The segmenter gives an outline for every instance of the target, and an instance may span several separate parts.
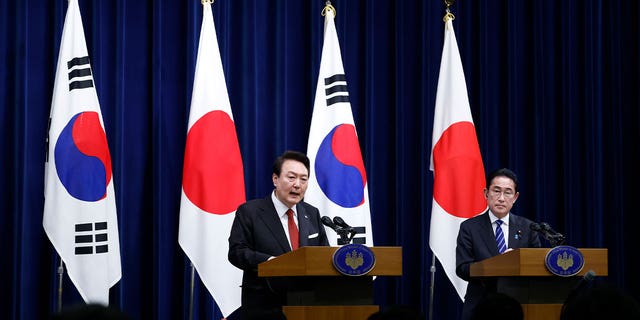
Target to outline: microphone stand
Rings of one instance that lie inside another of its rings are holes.
[[[541,223],[542,229],[547,232],[544,233],[547,234],[547,239],[553,247],[564,244],[565,240],[565,236],[560,233],[554,230],[546,223]]]
[[[339,245],[340,244],[341,245],[350,244],[356,233],[354,229],[352,228],[339,228],[335,230],[336,232],[340,237]]]
[[[550,235],[547,240],[549,241],[552,247],[556,247],[556,246],[564,244],[565,240],[565,238],[562,234],[558,233],[552,235]]]
[[[552,247],[556,247],[556,246],[564,244],[565,240],[565,236],[557,232],[551,228],[548,224],[543,222],[539,224],[537,223],[531,223],[530,229],[534,231],[539,233],[542,237],[548,241]]]

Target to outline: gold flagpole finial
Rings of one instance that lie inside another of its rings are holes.
[[[331,5],[331,1],[327,0],[326,3],[326,4],[321,13],[322,16],[325,16],[328,9],[334,12],[334,18],[337,14],[335,8]]]
[[[444,17],[443,16],[443,20],[445,23],[450,20],[455,20],[455,16],[450,12],[450,6],[452,6],[455,2],[457,0],[443,0],[446,6],[446,13]]]

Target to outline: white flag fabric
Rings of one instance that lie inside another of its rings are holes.
[[[456,275],[456,240],[461,222],[485,211],[487,205],[483,195],[485,183],[484,168],[471,113],[463,69],[451,18],[446,20],[445,27],[445,36],[435,106],[430,167],[434,174],[434,181],[429,243],[432,251],[442,265],[448,277],[456,289],[461,299],[464,299],[467,283]]]
[[[237,207],[245,201],[245,193],[243,164],[226,86],[211,8],[211,3],[203,3],[203,15],[193,87],[184,160],[179,232],[179,244],[196,269],[203,283],[211,294],[225,317],[240,307],[242,271],[230,264],[227,258],[230,231]]]
[[[311,163],[311,171],[308,188],[305,195],[305,201],[317,207],[322,215],[332,217],[339,216],[358,232],[352,242],[373,246],[367,178],[348,95],[347,86],[334,19],[335,13],[332,7],[328,6],[325,9],[324,41],[308,144],[307,153]],[[343,244],[333,230],[326,230],[331,245]]]
[[[48,237],[65,264],[70,278],[85,302],[109,305],[109,288],[119,281],[121,276],[120,248],[111,159],[86,45],[80,11],[76,0],[70,0],[65,19],[57,65],[50,117],[47,157],[45,168],[45,201],[43,219],[43,227]]]

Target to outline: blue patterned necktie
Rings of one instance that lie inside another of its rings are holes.
[[[496,230],[495,234],[498,251],[501,255],[506,249],[506,246],[503,232],[501,226],[503,222],[502,220],[496,220]]]

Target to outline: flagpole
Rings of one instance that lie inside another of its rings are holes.
[[[59,254],[58,256],[60,259],[60,263],[57,269],[58,277],[58,288],[57,292],[58,296],[57,303],[57,312],[61,312],[62,310],[62,301],[63,281],[64,267],[64,263],[61,256]]]
[[[195,274],[199,277],[198,292],[202,287],[200,283],[208,290],[224,317],[241,307],[241,296],[242,270],[228,262],[228,231],[231,227],[237,207],[246,201],[243,164],[226,84],[220,51],[218,43],[212,9],[213,0],[200,0],[202,4],[202,17],[195,70],[193,77],[193,88],[185,146],[178,243],[191,263],[190,306],[189,319],[195,318]],[[213,151],[206,150],[212,145],[219,146]],[[222,163],[213,167],[209,163]],[[208,181],[205,185],[199,181]],[[204,247],[213,244],[213,248]]]
[[[189,311],[189,315],[188,319],[191,320],[193,319],[193,315],[194,297],[195,277],[195,268],[192,262],[190,262],[191,271],[190,280],[190,294]]]
[[[189,313],[188,318],[189,320],[193,320],[194,299],[195,283],[195,266],[194,266],[192,261],[190,261],[190,267],[191,271],[190,276],[190,284]],[[215,0],[201,0],[201,3],[203,6],[207,4],[211,4],[212,5]]]
[[[435,273],[436,269],[435,264],[435,253],[434,255],[432,251],[432,264],[430,268],[431,278],[430,288],[429,309],[428,313],[429,313],[428,319],[431,320],[433,319],[433,305],[434,301]]]
[[[432,249],[432,261],[430,269],[431,277],[430,290],[428,318],[429,320],[433,320],[433,311],[435,287],[436,258],[435,254]],[[445,23],[450,19],[452,20],[456,18],[450,11],[450,6],[454,4],[456,0],[442,0],[446,6],[446,12],[444,17],[442,18]]]
[[[332,10],[334,13],[334,18],[337,14],[337,13],[335,9],[332,5],[330,0],[328,0],[325,2],[325,6],[321,12],[321,16],[325,16],[326,12],[326,10]]]

